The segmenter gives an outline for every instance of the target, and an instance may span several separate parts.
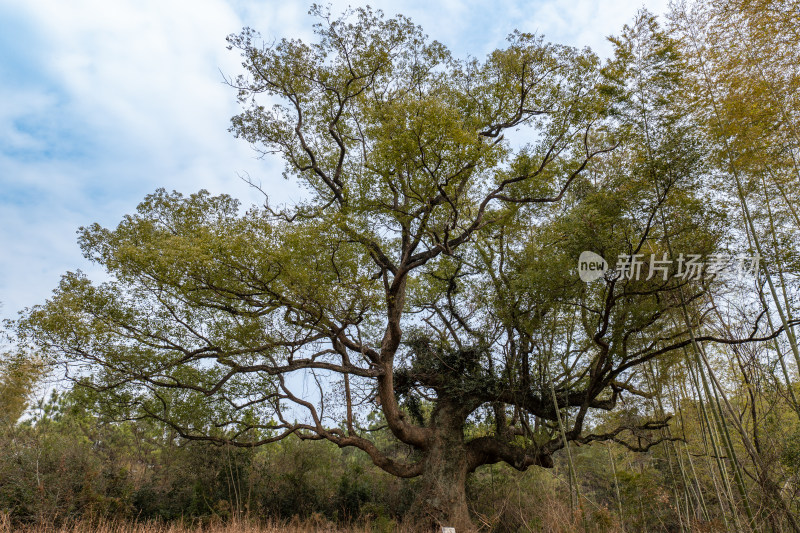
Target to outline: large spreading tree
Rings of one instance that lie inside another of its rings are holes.
[[[484,60],[457,60],[407,19],[359,8],[337,19],[314,7],[320,19],[313,44],[287,39],[265,46],[251,29],[229,38],[230,46],[241,51],[245,73],[230,80],[245,110],[233,119],[232,131],[265,155],[278,154],[286,163],[285,178],[305,185],[305,199],[295,205],[253,208],[244,213],[230,196],[155,192],[113,230],[95,225],[81,230],[80,243],[87,257],[105,267],[111,279],[98,285],[79,273],[67,274],[48,303],[31,309],[20,324],[20,334],[66,365],[72,377],[119,417],[155,417],[184,437],[254,447],[288,437],[322,439],[363,450],[377,466],[395,476],[421,479],[410,519],[470,528],[464,485],[469,474],[484,465],[504,462],[517,469],[553,466],[553,454],[569,444],[613,440],[643,451],[665,438],[666,418],[635,403],[655,386],[636,370],[647,364],[667,365],[694,341],[744,342],[749,339],[714,339],[702,333],[706,295],[716,281],[680,273],[679,263],[648,277],[650,257],[713,253],[720,248],[726,223],[703,194],[704,155],[680,107],[682,61],[673,44],[645,13],[615,41],[615,57],[603,65],[591,51],[550,44],[531,34],[517,33]],[[578,279],[577,258],[584,249],[603,255],[614,267],[619,254],[639,254],[646,259],[639,278],[612,272],[589,284]],[[626,408],[614,417],[602,417],[627,399]]]

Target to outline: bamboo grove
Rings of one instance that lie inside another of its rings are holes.
[[[716,2],[676,3],[669,14],[670,35],[676,39],[691,81],[685,88],[682,112],[700,129],[712,160],[713,185],[707,193],[710,199],[720,199],[727,206],[733,233],[732,241],[757,253],[763,259],[756,281],[727,294],[709,294],[713,326],[723,337],[743,336],[756,315],[763,313],[771,328],[783,325],[785,334],[763,343],[715,348],[693,341],[670,366],[650,365],[644,371],[652,395],[650,410],[677,416],[665,430],[673,438],[659,452],[659,460],[665,462],[665,486],[682,530],[696,530],[698,522],[716,522],[718,528],[730,531],[798,531],[797,473],[795,466],[798,412],[796,372],[800,362],[794,319],[797,315],[798,223],[797,211],[800,180],[798,122],[800,118],[797,91],[800,80],[800,8],[793,2],[725,0]],[[690,330],[696,306],[683,301],[683,315]]]

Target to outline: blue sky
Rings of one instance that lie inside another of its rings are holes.
[[[234,140],[227,130],[229,119],[238,111],[234,91],[223,84],[220,71],[231,74],[239,73],[239,57],[226,49],[225,36],[250,25],[268,39],[287,37],[311,39],[313,19],[306,14],[310,3],[280,0],[0,0],[0,303],[0,317],[14,317],[19,309],[44,301],[65,271],[81,269],[100,280],[103,273],[83,259],[76,243],[76,230],[95,221],[111,227],[158,186],[188,194],[202,188],[238,197],[246,206],[262,199],[236,176],[245,172],[263,184],[273,200],[290,201],[296,193],[280,176],[282,165],[279,160],[258,160],[245,142]],[[604,57],[611,51],[605,36],[616,33],[644,6],[656,13],[664,13],[668,0],[596,2],[587,0],[479,1],[369,1],[389,14],[404,13],[459,56],[481,56],[501,45],[513,29],[543,33],[548,40],[576,46],[590,46]],[[334,12],[359,4],[358,0],[332,2]]]

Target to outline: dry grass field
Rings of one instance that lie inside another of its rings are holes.
[[[403,528],[398,528],[391,524],[375,524],[367,523],[351,526],[336,525],[326,520],[312,517],[304,520],[297,519],[289,521],[269,521],[261,524],[247,521],[232,521],[227,523],[181,524],[175,523],[137,522],[106,520],[83,520],[57,526],[43,524],[21,527],[12,525],[7,515],[0,514],[0,533],[201,533],[361,533],[392,532],[407,533]]]

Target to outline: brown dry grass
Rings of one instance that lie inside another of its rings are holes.
[[[176,523],[136,522],[104,519],[94,520],[85,519],[57,526],[42,524],[26,526],[14,526],[7,515],[0,513],[0,533],[202,533],[346,533],[373,533],[377,531],[395,531],[399,533],[406,533],[406,528],[396,528],[386,524],[381,527],[368,523],[351,526],[345,526],[334,524],[320,517],[312,517],[304,520],[296,519],[285,521],[271,520],[259,523],[245,520],[189,525]]]

